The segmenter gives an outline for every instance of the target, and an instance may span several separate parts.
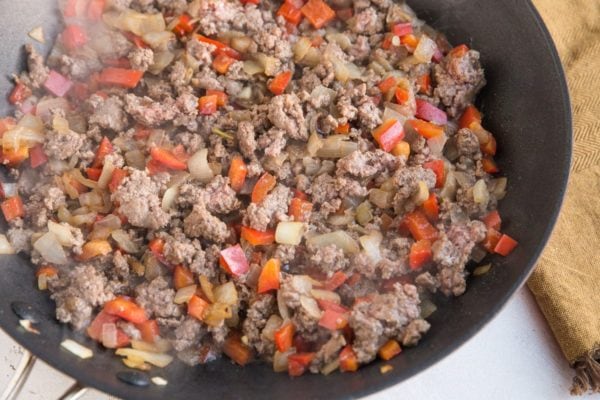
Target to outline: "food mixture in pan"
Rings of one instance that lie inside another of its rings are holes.
[[[14,115],[0,119],[1,159],[14,183],[3,182],[1,208],[9,227],[0,238],[0,253],[27,253],[37,269],[37,286],[56,302],[56,318],[119,354],[128,367],[143,369],[166,366],[176,357],[189,364],[207,363],[224,355],[241,365],[261,359],[292,375],[353,371],[378,357],[387,360],[399,354],[404,346],[415,346],[430,327],[426,319],[435,309],[430,293],[459,296],[466,290],[467,263],[480,264],[487,253],[509,254],[518,243],[502,232],[496,203],[505,195],[506,179],[497,177],[496,140],[482,125],[482,116],[472,104],[485,81],[479,53],[465,45],[453,46],[402,3],[389,0],[83,0],[63,0],[60,5],[65,25],[46,61],[35,49],[36,43],[26,45],[28,71],[17,76],[9,100],[15,107]],[[490,265],[480,265],[475,274],[485,273]],[[43,41],[40,29],[30,35]]]

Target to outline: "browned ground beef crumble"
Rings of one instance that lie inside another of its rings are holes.
[[[233,334],[260,359],[272,360],[276,351],[272,323],[278,329],[288,319],[295,325],[297,352],[314,352],[309,371],[318,372],[335,363],[341,350],[349,345],[359,363],[372,362],[381,346],[393,338],[402,346],[414,346],[430,327],[421,314],[421,298],[432,291],[455,297],[466,291],[466,264],[480,252],[487,230],[481,219],[495,208],[501,193],[493,189],[499,184],[482,166],[481,132],[458,127],[458,119],[486,82],[477,50],[453,51],[444,37],[418,19],[405,4],[388,0],[327,0],[333,10],[351,9],[353,16],[345,21],[337,18],[318,31],[305,19],[295,28],[278,15],[279,1],[262,0],[258,5],[232,0],[108,0],[105,12],[113,16],[128,12],[163,15],[169,33],[184,12],[191,17],[195,32],[136,48],[131,34],[100,22],[87,26],[88,44],[75,50],[66,50],[60,39],[46,61],[27,44],[28,68],[17,80],[31,91],[40,104],[56,97],[43,88],[51,69],[76,82],[87,83],[112,60],[124,59],[132,68],[146,73],[134,89],[100,85],[78,100],[72,89],[66,97],[71,106],[57,103],[41,116],[44,134],[43,149],[50,160],[34,171],[24,166],[13,171],[25,208],[24,217],[12,220],[6,236],[16,251],[30,254],[34,265],[55,267],[59,273],[47,282],[59,320],[79,330],[86,328],[108,300],[127,295],[160,327],[160,337],[167,339],[180,359],[192,365],[219,357],[225,340]],[[410,155],[386,152],[373,139],[372,132],[387,120],[393,100],[377,86],[389,76],[404,84],[410,99],[392,107],[401,122],[415,118],[415,97],[444,111],[450,120],[443,126],[444,150],[420,135],[408,122],[403,126]],[[232,280],[238,296],[231,317],[209,324],[187,314],[186,304],[176,304],[172,269],[179,264],[190,270],[200,297],[210,300],[197,284],[200,275],[216,287]],[[439,218],[433,222],[438,237],[431,241],[431,261],[414,269],[408,259],[415,240],[404,224],[405,215],[423,207],[422,190],[439,199]],[[123,170],[127,176],[114,188],[83,188],[97,197],[86,202],[63,178],[77,169],[86,176],[102,139],[108,137],[114,150],[103,161]],[[253,246],[240,237],[240,225],[260,231],[275,230],[279,223],[293,221],[288,208],[301,191],[313,208],[306,213],[301,244],[282,243]],[[206,148],[211,178],[197,178],[184,171],[150,169],[150,148],[175,149],[179,145],[189,157]],[[347,309],[347,328],[330,331],[319,324],[323,310],[306,308],[306,298],[314,302],[314,290],[340,273],[348,279],[329,293]],[[65,262],[50,262],[31,245],[48,231],[49,221],[58,221],[72,233],[73,241],[64,244]],[[234,60],[224,75],[212,68],[217,48],[198,39],[197,33],[229,44],[235,36],[249,40],[241,61]],[[410,22],[416,39],[426,36],[434,41],[438,53],[427,61],[416,60],[412,49],[389,35],[392,25]],[[310,237],[342,230],[357,247],[361,237],[380,233],[376,260],[362,246],[351,252],[335,243],[307,243]],[[220,251],[239,243],[249,261],[249,270],[239,276],[228,274],[219,263]],[[280,289],[258,294],[257,283],[262,268],[271,257],[281,261]],[[197,102],[210,89],[226,92],[229,101],[209,116],[199,111]],[[320,152],[345,124],[350,124],[345,139],[355,147],[331,157]],[[233,157],[241,155],[248,169],[243,188],[234,191],[228,173]],[[97,225],[110,215],[133,246],[131,252]],[[267,172],[277,181],[261,202],[249,201],[255,183]],[[289,70],[293,76],[283,94],[273,95],[267,88],[274,76]],[[86,258],[86,246],[93,239],[107,240],[112,251]],[[436,174],[424,164],[443,159],[447,182],[436,186]],[[122,320],[117,325],[131,339],[141,338],[137,326]],[[313,40],[315,52],[298,57],[298,40]],[[337,69],[346,65],[359,69],[358,76],[342,77]],[[475,185],[481,181],[488,197],[483,201],[474,197]],[[163,245],[160,255],[150,249],[149,242],[159,239]],[[420,90],[422,76],[431,76],[431,88]],[[370,217],[359,221],[358,207],[367,208]],[[175,198],[165,206],[167,191],[174,188]],[[22,106],[15,111],[17,121],[24,115]]]

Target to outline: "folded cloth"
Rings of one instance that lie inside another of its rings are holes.
[[[528,283],[565,356],[576,372],[571,390],[571,394],[582,394],[589,391],[600,392],[600,248],[600,138],[600,29],[600,0],[533,0],[553,37],[565,68],[570,91],[574,115],[574,151],[571,177],[562,211],[552,237]]]

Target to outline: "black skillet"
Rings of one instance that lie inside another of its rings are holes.
[[[438,302],[439,309],[429,318],[432,328],[417,347],[408,349],[390,363],[394,370],[381,375],[379,362],[363,367],[355,374],[335,373],[327,377],[316,375],[292,379],[286,375],[273,373],[269,365],[256,364],[242,369],[225,359],[205,366],[189,368],[177,362],[154,373],[165,377],[169,383],[166,387],[151,386],[144,388],[133,387],[118,380],[115,373],[126,369],[118,358],[53,319],[54,304],[34,287],[33,269],[23,256],[0,256],[0,327],[33,354],[87,386],[127,399],[264,398],[276,399],[355,398],[380,390],[402,381],[434,364],[466,342],[499,312],[511,296],[526,280],[547,240],[557,217],[567,182],[571,154],[572,132],[569,98],[563,71],[553,43],[537,12],[528,0],[417,0],[409,2],[421,16],[448,36],[453,44],[465,43],[481,51],[488,83],[478,101],[485,114],[485,126],[497,136],[499,150],[498,161],[503,173],[509,177],[508,194],[500,206],[506,232],[519,240],[520,246],[507,258],[491,257],[494,267],[490,273],[482,277],[470,279],[467,292],[459,298]],[[0,28],[0,93],[7,93],[10,87],[8,75],[22,67],[22,44],[30,40],[26,35],[32,28],[42,25],[51,39],[59,29],[55,0],[0,0],[3,22]],[[18,328],[18,320],[11,310],[10,303],[18,300],[29,302],[47,318],[39,324],[41,335],[37,336]],[[94,359],[83,361],[58,347],[64,338],[72,338],[94,349]],[[0,111],[3,115],[10,110],[3,96],[0,100]],[[495,360],[489,359],[491,371]],[[35,45],[48,50],[48,46]]]

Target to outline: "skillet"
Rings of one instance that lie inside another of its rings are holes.
[[[353,374],[311,375],[295,378],[273,373],[269,365],[257,364],[242,369],[225,359],[192,369],[177,362],[162,370],[154,370],[151,376],[160,375],[168,380],[168,386],[133,387],[118,380],[115,373],[126,370],[118,357],[54,320],[54,305],[46,294],[35,289],[34,269],[23,256],[0,256],[0,327],[33,354],[81,383],[125,399],[260,398],[306,399],[311,398],[356,398],[396,384],[429,367],[462,345],[496,315],[529,275],[549,236],[558,214],[568,178],[572,143],[572,125],[568,92],[561,64],[550,36],[533,5],[527,0],[408,0],[418,15],[444,34],[455,44],[465,43],[480,51],[488,83],[479,97],[479,106],[485,114],[485,126],[496,135],[500,150],[497,159],[503,174],[509,177],[508,194],[499,206],[507,231],[521,243],[508,258],[490,257],[494,267],[486,276],[469,279],[467,292],[463,296],[452,299],[437,298],[438,310],[429,318],[432,328],[416,348],[406,349],[390,363],[394,369],[385,375],[380,373],[381,362],[371,363]],[[29,40],[27,31],[42,25],[49,43],[60,29],[55,0],[0,0],[4,22],[0,27],[0,93],[8,93],[11,86],[9,75],[24,68],[22,45]],[[11,310],[11,302],[25,301],[42,315],[39,325],[40,335],[28,333],[18,326],[18,319]],[[60,348],[59,344],[66,338],[72,338],[94,350],[93,360],[81,360]],[[4,95],[0,99],[0,115],[8,114],[10,107]],[[48,51],[51,43],[42,46],[36,43],[36,47]]]

